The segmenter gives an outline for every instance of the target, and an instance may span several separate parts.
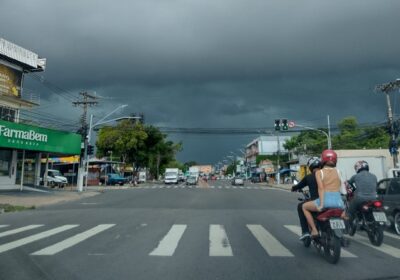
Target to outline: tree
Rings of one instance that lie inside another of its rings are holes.
[[[147,138],[147,135],[141,124],[137,123],[133,123],[129,120],[123,120],[114,127],[108,126],[100,129],[96,143],[97,149],[97,153],[100,157],[106,155],[109,151],[113,151],[117,156],[121,157],[122,161],[126,163],[130,163],[134,162],[135,153]]]
[[[134,123],[129,120],[124,120],[114,127],[105,127],[100,130],[96,144],[98,149],[97,152],[98,156],[102,156],[106,155],[108,151],[113,151],[116,155],[121,157],[125,163],[132,164],[136,169],[141,168],[148,167],[151,174],[156,175],[162,173],[164,169],[170,165],[183,167],[175,159],[176,153],[182,150],[182,143],[175,143],[166,139],[167,135],[163,134],[159,129],[152,126],[145,126],[140,123]]]
[[[361,127],[354,116],[350,116],[343,119],[338,123],[339,133],[332,137],[333,149],[377,149],[387,147],[390,139],[390,137],[384,127]],[[299,153],[313,154],[317,155],[327,148],[327,143],[326,136],[317,131],[307,130],[308,131],[303,131],[298,135],[293,137],[283,145],[285,148],[291,151],[296,151]]]

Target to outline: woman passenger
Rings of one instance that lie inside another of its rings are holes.
[[[319,198],[313,201],[309,201],[303,204],[303,208],[304,214],[311,229],[311,237],[316,238],[318,235],[318,231],[315,224],[314,219],[311,212],[319,212],[326,208],[344,208],[344,204],[340,193],[342,185],[342,181],[339,172],[336,168],[337,158],[337,154],[332,150],[325,150],[322,152],[321,159],[322,169],[317,171],[315,175],[318,187]]]

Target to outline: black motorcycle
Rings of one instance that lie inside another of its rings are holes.
[[[345,223],[341,216],[343,212],[343,209],[335,208],[326,209],[319,213],[314,213],[314,219],[317,229],[319,233],[319,236],[315,238],[308,237],[303,240],[304,246],[308,248],[312,244],[317,250],[328,262],[334,264],[338,262],[340,258],[342,243],[343,245],[343,236],[345,228]],[[303,198],[299,198],[299,201],[306,201],[310,200],[309,192],[305,191],[299,191],[303,194]]]

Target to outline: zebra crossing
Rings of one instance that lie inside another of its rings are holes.
[[[240,190],[269,190],[273,189],[273,188],[265,186],[232,186],[228,185],[222,186],[214,186],[216,185],[205,186],[193,185],[195,186],[189,185],[168,185],[140,186],[141,185],[131,188],[132,190],[153,189],[151,190],[158,189],[169,189],[173,190],[182,189],[201,189],[205,190],[210,189],[217,190],[226,189],[233,190],[231,189]]]
[[[29,235],[29,231],[47,228],[45,224],[33,224],[15,228],[11,225],[0,225],[0,246],[0,256],[12,250],[56,235],[62,233],[66,233],[73,229],[79,229],[82,225],[74,224],[62,225]],[[269,257],[276,257],[295,258],[299,247],[303,245],[300,242],[296,243],[297,248],[289,248],[289,244],[295,244],[282,238],[281,235],[275,236],[262,225],[258,224],[243,225],[249,234]],[[118,232],[118,225],[114,224],[100,224],[91,228],[66,238],[53,244],[49,244],[45,247],[30,253],[31,256],[53,256],[62,252],[106,231],[114,230]],[[182,244],[181,240],[185,234],[190,234],[187,230],[190,225],[182,224],[174,224],[166,229],[160,240],[154,240],[154,246],[145,254],[149,257],[173,257],[180,248],[187,245]],[[232,244],[229,238],[229,234],[224,225],[218,224],[209,224],[208,245],[209,257],[230,257],[239,256],[240,254],[235,253],[235,246],[240,246],[237,240]],[[400,248],[385,244],[379,247],[371,245],[368,239],[364,236],[357,234],[351,238],[352,242],[360,245],[365,250],[375,250],[391,258],[400,259]],[[300,227],[296,225],[283,225],[281,229],[290,233],[296,241],[301,232]],[[351,252],[352,246],[342,250],[342,258],[358,258],[359,256]],[[27,235],[27,236],[3,243],[4,237],[10,238],[14,235]],[[385,238],[393,240],[397,240],[400,238],[389,233]],[[161,231],[158,227],[151,230]],[[358,247],[356,252],[360,252],[360,247]]]

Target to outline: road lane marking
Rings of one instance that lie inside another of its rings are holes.
[[[234,189],[237,189],[237,187],[235,186],[231,187]]]
[[[0,246],[0,253],[2,253],[21,246],[31,243],[36,241],[59,233],[79,226],[80,225],[65,225],[43,232],[24,238],[11,242],[1,245]]]
[[[8,227],[10,225],[0,225],[0,228]]]
[[[210,186],[210,188],[214,189],[216,187],[214,186]]]
[[[229,186],[224,187],[227,189],[228,189],[232,188]]]
[[[353,240],[364,245],[389,255],[396,258],[400,258],[400,249],[398,249],[392,246],[384,244],[378,247],[371,244],[368,238],[365,237],[358,234],[357,234],[350,240]]]
[[[167,186],[168,190],[169,189],[173,186]]]
[[[158,186],[153,186],[152,189],[156,189],[157,187]]]
[[[284,257],[294,257],[294,255],[285,247],[263,227],[260,225],[246,225],[247,227],[254,236],[269,255],[269,256]]]
[[[55,244],[33,253],[30,255],[54,255],[81,242],[93,236],[114,226],[116,225],[114,224],[102,224],[93,228],[78,234]]]
[[[44,226],[45,225],[31,225],[27,226],[11,230],[0,233],[0,237],[2,237],[18,233],[29,230]]]
[[[178,186],[174,186],[175,189],[179,187]]]
[[[173,225],[169,231],[163,238],[159,243],[158,246],[148,255],[155,256],[172,256],[174,253],[177,247],[179,242],[185,231],[187,227],[187,225]]]
[[[223,226],[221,225],[210,225],[209,232],[209,255],[217,257],[222,256],[233,256],[232,250],[225,230]]]
[[[300,237],[301,235],[301,230],[300,226],[292,225],[284,225],[285,229],[286,228],[295,234]],[[342,248],[341,251],[341,255],[342,257],[351,258],[357,258],[357,256]]]
[[[384,236],[388,236],[388,237],[400,240],[400,236],[398,235],[393,234],[385,231],[384,234]]]
[[[243,185],[242,187],[241,185],[240,189],[244,189]]]

